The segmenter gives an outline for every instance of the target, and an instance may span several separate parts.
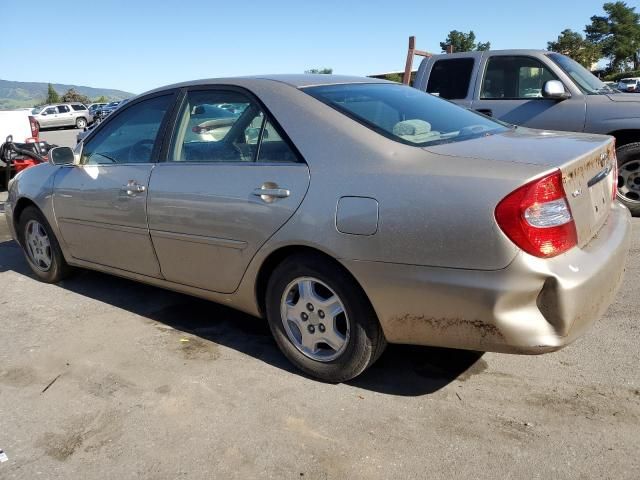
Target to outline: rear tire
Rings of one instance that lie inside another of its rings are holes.
[[[302,371],[321,380],[334,383],[344,382],[358,376],[378,359],[386,346],[386,341],[376,315],[364,292],[347,273],[320,256],[297,254],[283,261],[274,271],[269,280],[266,293],[266,313],[272,333],[280,349],[289,360]]]
[[[24,209],[20,216],[18,224],[18,232],[20,243],[23,249],[28,264],[37,277],[42,281],[48,283],[55,283],[67,277],[72,272],[72,268],[66,263],[58,242],[49,224],[43,214],[36,207],[30,206]]]
[[[640,142],[623,145],[617,148],[616,152],[618,164],[618,184],[617,199],[627,207],[633,216],[640,216]]]
[[[76,119],[76,127],[79,129],[83,129],[87,126],[87,122],[85,118],[81,117],[80,117]]]

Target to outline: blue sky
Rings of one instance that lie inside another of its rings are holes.
[[[0,78],[7,80],[52,82],[120,89],[136,93],[178,81],[223,76],[275,73],[299,73],[313,67],[332,67],[335,73],[364,75],[403,69],[408,35],[417,35],[417,48],[436,52],[450,30],[474,31],[479,41],[491,41],[492,48],[543,48],[565,28],[581,31],[592,15],[601,14],[603,1],[586,0],[567,2],[555,0],[538,0],[534,2],[494,1],[422,1],[334,0],[312,1],[267,0],[215,1],[88,0],[84,1],[3,0]]]

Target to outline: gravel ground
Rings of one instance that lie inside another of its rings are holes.
[[[279,353],[264,322],[212,303],[94,272],[81,272],[58,286],[39,283],[30,273],[18,246],[10,238],[0,213],[0,422],[0,445],[9,459],[0,465],[0,479],[84,479],[257,478],[294,479],[485,478],[489,479],[640,478],[640,287],[640,220],[634,220],[634,241],[624,284],[615,302],[588,335],[558,353],[529,357],[392,345],[375,366],[355,381],[337,385],[323,384],[296,373]]]

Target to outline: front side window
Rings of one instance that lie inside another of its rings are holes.
[[[207,90],[188,92],[179,117],[179,121],[169,151],[169,161],[181,162],[297,162],[297,158],[288,144],[280,135],[274,124],[267,119],[260,106],[246,95],[235,91],[224,91]]]
[[[51,108],[47,108],[44,113],[48,114],[46,115],[57,114],[57,111],[55,107],[49,107]]]
[[[402,85],[381,83],[379,84],[352,84],[309,87],[302,89],[308,94],[377,132],[396,141],[416,146],[424,146],[459,141],[500,132],[508,130],[503,124],[416,89]]]
[[[474,58],[462,58],[460,59],[449,59],[439,60],[435,62],[430,73],[427,88],[427,92],[441,97],[447,99],[463,99],[467,97],[469,86],[474,65]]]
[[[548,57],[566,73],[570,77],[574,80],[583,93],[591,95],[597,94],[616,93],[613,89],[596,77],[588,70],[580,64],[574,60],[558,53],[549,53]]]
[[[82,152],[81,163],[87,164],[148,163],[152,161],[152,153],[156,138],[168,109],[175,97],[171,94],[156,97],[139,102],[125,109],[103,126],[85,145]]]
[[[494,56],[489,59],[482,84],[481,99],[523,99],[542,98],[542,90],[544,83],[550,80],[557,80],[556,76],[538,60],[532,57],[516,56]]]

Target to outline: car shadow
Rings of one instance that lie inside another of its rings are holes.
[[[84,270],[79,270],[74,276],[58,284],[59,287],[100,301],[200,338],[244,353],[289,373],[307,377],[291,365],[278,349],[266,321],[237,311],[223,305],[102,273]],[[386,351],[371,368],[347,384],[359,388],[391,395],[406,396],[419,396],[433,393],[443,388],[455,380],[463,381],[486,368],[486,363],[481,358],[483,353],[440,348],[403,345],[389,345]],[[16,241],[0,241],[0,272],[11,271],[34,278]]]

